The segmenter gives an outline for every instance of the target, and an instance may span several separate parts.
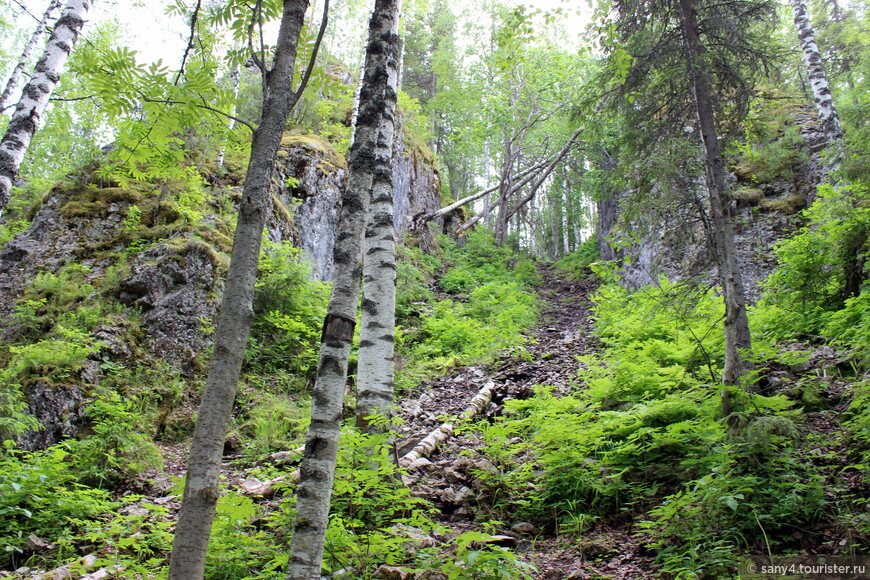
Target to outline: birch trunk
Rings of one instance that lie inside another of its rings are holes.
[[[55,25],[42,56],[36,64],[34,73],[25,87],[0,144],[0,214],[5,209],[9,201],[12,186],[30,143],[38,127],[48,100],[59,82],[61,72],[75,44],[84,25],[86,16],[91,4],[91,0],[70,0]]]
[[[184,495],[174,538],[169,573],[170,580],[194,580],[203,578],[207,546],[219,493],[221,457],[253,315],[253,299],[262,234],[266,218],[271,208],[270,188],[274,162],[286,121],[295,102],[292,89],[292,79],[299,35],[308,5],[308,0],[285,0],[273,67],[266,75],[261,124],[254,133],[248,170],[243,190],[227,279],[217,324],[214,351],[191,445]]]
[[[29,58],[39,39],[42,35],[46,27],[48,21],[54,12],[60,5],[60,0],[52,0],[44,13],[38,26],[31,36],[22,53],[18,62],[11,73],[4,90],[0,98],[0,112],[6,108],[6,104],[19,80]]]
[[[373,186],[389,178],[390,148],[392,140],[383,134],[388,109],[387,102],[396,100],[393,87],[397,56],[397,37],[393,32],[398,13],[398,0],[377,0],[370,24],[359,110],[353,145],[348,160],[349,171],[348,182],[342,200],[341,216],[334,251],[335,271],[332,293],[323,331],[319,363],[313,396],[312,417],[300,470],[296,519],[290,553],[288,580],[311,580],[320,578],[325,536],[337,455],[344,387],[346,383],[348,358],[354,332],[360,287],[362,247],[369,201]]]
[[[704,50],[699,37],[696,11],[693,0],[679,0],[679,5],[685,52],[702,145],[712,224],[712,243],[718,266],[726,312],[724,325],[725,341],[725,361],[722,381],[726,385],[737,385],[744,374],[754,366],[743,354],[752,347],[746,308],[746,300],[737,260],[733,226],[728,212],[725,185],[725,173],[715,123],[711,86],[703,70],[698,69]]]
[[[395,241],[393,218],[392,154],[396,125],[396,98],[400,71],[399,62],[388,59],[386,64],[387,82],[378,151],[363,249],[363,298],[358,359],[356,424],[360,429],[370,432],[380,430],[369,425],[368,417],[374,414],[386,415],[393,400],[396,284]],[[393,35],[398,39],[399,7],[400,0],[393,0],[398,5],[394,9]]]
[[[805,62],[812,91],[828,146],[832,144],[844,135],[835,106],[816,41],[815,36],[804,0],[791,0],[794,15],[794,19]]]

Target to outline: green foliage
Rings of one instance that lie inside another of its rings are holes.
[[[245,453],[253,458],[257,458],[277,450],[294,449],[302,444],[310,415],[310,405],[291,400],[285,395],[275,395],[263,390],[251,390],[244,393],[240,398],[239,405],[243,410],[237,419],[239,423],[238,432],[243,439]]]
[[[521,332],[528,330],[537,321],[537,298],[529,286],[539,283],[539,277],[533,261],[517,256],[508,248],[496,246],[494,238],[486,232],[475,232],[470,235],[464,248],[457,248],[453,241],[443,236],[439,241],[449,267],[438,282],[438,286],[451,293],[453,299],[442,299],[429,308],[422,302],[432,296],[428,281],[440,264],[437,258],[412,248],[404,250],[410,259],[399,262],[398,303],[404,316],[398,320],[404,325],[397,337],[397,349],[403,364],[396,380],[401,389],[411,387],[425,377],[458,365],[487,364],[495,360],[505,349],[520,348],[525,340]]]
[[[432,254],[423,252],[420,248],[411,246],[406,239],[406,244],[397,244],[397,258],[396,263],[397,271],[396,308],[397,324],[404,324],[405,319],[420,314],[426,305],[434,299],[431,287],[434,283],[434,275],[441,267],[440,260]]]
[[[582,243],[578,249],[554,263],[561,275],[570,280],[580,281],[586,279],[589,274],[589,268],[591,264],[599,260],[599,251],[598,242],[595,237],[591,237]]]
[[[312,378],[316,367],[321,325],[325,316],[329,293],[328,285],[310,278],[310,268],[301,251],[286,243],[279,245],[266,243],[261,254],[254,306],[255,316],[246,358],[250,369],[257,372],[273,372],[280,371],[306,379]]]
[[[444,244],[448,250],[448,260],[452,265],[437,284],[446,292],[455,294],[469,291],[488,282],[518,282],[522,284],[536,285],[540,282],[536,272],[528,259],[515,255],[509,247],[496,245],[494,236],[484,230],[473,232],[467,236],[464,248],[456,248],[452,242]]]
[[[15,568],[23,562],[28,536],[32,534],[51,543],[57,543],[63,539],[70,539],[90,522],[99,520],[104,514],[113,510],[115,506],[110,500],[108,492],[81,485],[76,480],[78,474],[69,447],[62,444],[41,452],[27,453],[7,449],[6,453],[0,456],[0,545],[4,549],[0,553],[0,565],[12,564]],[[69,556],[74,554],[69,544],[57,557]]]
[[[540,388],[532,399],[508,401],[504,418],[485,428],[487,451],[501,472],[488,478],[502,490],[499,505],[517,515],[553,522],[561,531],[582,533],[595,519],[627,512],[645,515],[644,529],[666,573],[678,578],[720,578],[732,573],[738,547],[763,550],[757,539],[766,533],[770,545],[789,546],[794,527],[813,523],[826,505],[821,476],[801,447],[790,401],[781,395],[765,397],[734,388],[727,394],[732,406],[730,414],[723,416],[719,377],[722,360],[721,303],[712,292],[676,286],[662,280],[657,288],[648,287],[632,294],[616,286],[604,286],[596,297],[597,330],[607,349],[603,354],[580,357],[586,388],[570,396],[554,396],[548,388]],[[518,438],[527,443],[507,446]]]
[[[745,127],[744,142],[734,144],[732,155],[736,158],[735,165],[732,169],[741,181],[747,181],[757,184],[767,184],[779,181],[792,181],[796,170],[808,159],[802,148],[803,138],[800,134],[801,127],[795,120],[795,114],[799,112],[798,102],[780,95],[778,99],[774,98],[758,98],[754,100],[744,123]]]
[[[455,539],[456,549],[456,555],[455,560],[449,559],[441,566],[440,571],[447,575],[448,580],[509,580],[514,579],[531,580],[531,573],[535,571],[534,567],[519,560],[510,550],[493,545],[487,545],[490,535],[478,532],[470,531],[462,534]]]
[[[84,483],[100,487],[111,487],[125,480],[132,481],[146,470],[155,468],[162,464],[160,451],[151,441],[149,436],[141,432],[141,417],[131,409],[130,402],[123,400],[115,394],[111,394],[95,401],[86,411],[91,424],[84,437],[70,444],[71,450],[75,453],[78,466],[78,479]]]
[[[332,514],[327,532],[324,565],[334,571],[341,569],[352,570],[356,578],[371,578],[371,574],[380,564],[397,564],[409,561],[414,542],[402,532],[409,530],[419,533],[426,533],[434,527],[427,514],[431,509],[425,501],[411,495],[411,491],[402,482],[393,457],[393,450],[388,435],[368,435],[353,429],[347,429],[343,432],[333,490]]]
[[[857,351],[856,359],[865,361],[870,354],[866,332],[861,332],[869,324],[866,305],[868,289],[866,284],[870,251],[870,207],[865,199],[845,186],[837,189],[824,185],[819,187],[819,199],[805,212],[809,222],[791,238],[777,244],[778,269],[766,280],[766,292],[756,312],[759,328],[777,340],[798,336],[822,337]]]

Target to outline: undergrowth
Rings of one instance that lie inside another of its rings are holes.
[[[582,388],[569,396],[556,397],[544,386],[531,399],[508,401],[505,417],[484,428],[490,457],[500,469],[491,484],[512,491],[501,495],[500,507],[569,536],[587,531],[599,520],[629,517],[637,521],[648,545],[656,550],[665,578],[725,578],[733,575],[740,552],[763,553],[797,548],[793,531],[813,526],[829,508],[820,473],[800,436],[801,408],[783,394],[751,394],[738,387],[727,388],[727,409],[723,409],[723,387],[719,384],[724,356],[721,333],[722,303],[715,293],[664,281],[635,293],[608,284],[596,295],[596,329],[606,348],[602,354],[580,357]]]
[[[537,320],[538,306],[534,287],[540,283],[536,268],[530,259],[517,255],[507,248],[497,246],[491,234],[481,231],[470,234],[464,247],[457,247],[453,240],[443,237],[439,240],[443,255],[443,265],[436,283],[438,271],[433,257],[413,249],[408,252],[411,259],[399,268],[398,321],[401,332],[397,333],[397,348],[401,361],[397,382],[401,389],[411,389],[426,378],[458,366],[490,364],[507,349],[521,350],[526,339],[522,333],[532,327]]]

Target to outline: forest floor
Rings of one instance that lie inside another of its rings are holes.
[[[599,522],[594,528],[582,534],[560,533],[554,513],[551,522],[502,521],[494,526],[492,520],[508,519],[512,507],[498,503],[499,489],[486,474],[498,475],[498,468],[485,456],[483,435],[470,422],[457,436],[449,438],[429,457],[412,462],[407,480],[415,495],[431,502],[438,511],[438,520],[455,534],[475,530],[499,536],[505,545],[513,547],[519,559],[535,567],[534,579],[609,578],[616,580],[651,578],[658,575],[651,556],[634,535],[634,523],[629,519]],[[594,290],[594,283],[563,280],[552,265],[542,264],[539,269],[543,283],[538,289],[542,304],[542,314],[538,328],[530,336],[526,356],[507,356],[487,371],[474,367],[456,369],[450,376],[442,377],[425,384],[400,402],[403,420],[398,451],[400,457],[449,417],[459,416],[479,390],[490,382],[494,383],[492,401],[474,420],[485,421],[500,413],[505,400],[530,398],[537,386],[553,387],[553,394],[567,394],[578,387],[579,355],[589,354],[598,347],[592,329],[590,293]]]
[[[503,354],[503,358],[488,367],[461,367],[421,385],[398,401],[402,422],[397,443],[397,457],[402,457],[430,433],[449,420],[457,431],[428,456],[413,461],[403,479],[415,496],[430,502],[443,529],[435,537],[444,541],[468,531],[484,532],[498,539],[498,544],[512,548],[518,559],[533,566],[535,580],[582,579],[632,580],[661,577],[652,551],[644,547],[630,512],[573,530],[559,526],[560,513],[530,521],[521,519],[519,506],[509,504],[503,476],[507,466],[486,454],[485,429],[502,413],[506,400],[530,398],[538,386],[549,387],[554,395],[566,395],[584,387],[577,377],[582,364],[576,357],[598,351],[601,347],[593,333],[590,295],[596,288],[592,281],[575,282],[564,279],[552,265],[539,265],[542,282],[538,289],[542,310],[538,327],[531,332],[525,348]],[[835,369],[839,358],[830,347],[816,348],[810,361],[800,368],[768,368],[765,390],[774,393],[797,383],[798,376],[814,375],[822,388],[817,394],[822,401],[813,412],[805,412],[804,434],[816,441],[816,463],[825,477],[826,487],[864,495],[867,485],[860,476],[842,474],[850,463],[841,420],[848,406],[847,383],[825,369]],[[186,443],[161,444],[165,468],[150,475],[143,500],[167,507],[170,522],[176,517],[180,498],[173,486],[185,472]],[[823,514],[798,542],[805,553],[835,553],[850,533],[832,514]],[[254,498],[257,503],[274,507],[274,481],[256,481],[230,457],[225,457],[224,472],[228,488]],[[487,385],[493,394],[490,402],[471,420],[455,420],[468,408],[472,399]],[[528,452],[510,458],[515,466],[527,461],[533,470],[535,458]],[[143,508],[135,503],[123,508],[128,511]],[[35,572],[14,577],[38,578]]]

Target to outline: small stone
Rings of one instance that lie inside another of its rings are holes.
[[[475,495],[473,490],[465,486],[461,486],[455,493],[454,502],[459,504],[464,503],[473,500]]]
[[[518,522],[511,527],[511,531],[518,534],[533,534],[537,531],[533,524],[526,522]]]
[[[447,482],[452,483],[458,483],[462,482],[466,480],[466,476],[462,473],[451,467],[449,467],[444,469],[444,476]]]
[[[404,568],[394,566],[382,565],[373,573],[373,578],[381,580],[413,580],[415,577],[415,572]]]

